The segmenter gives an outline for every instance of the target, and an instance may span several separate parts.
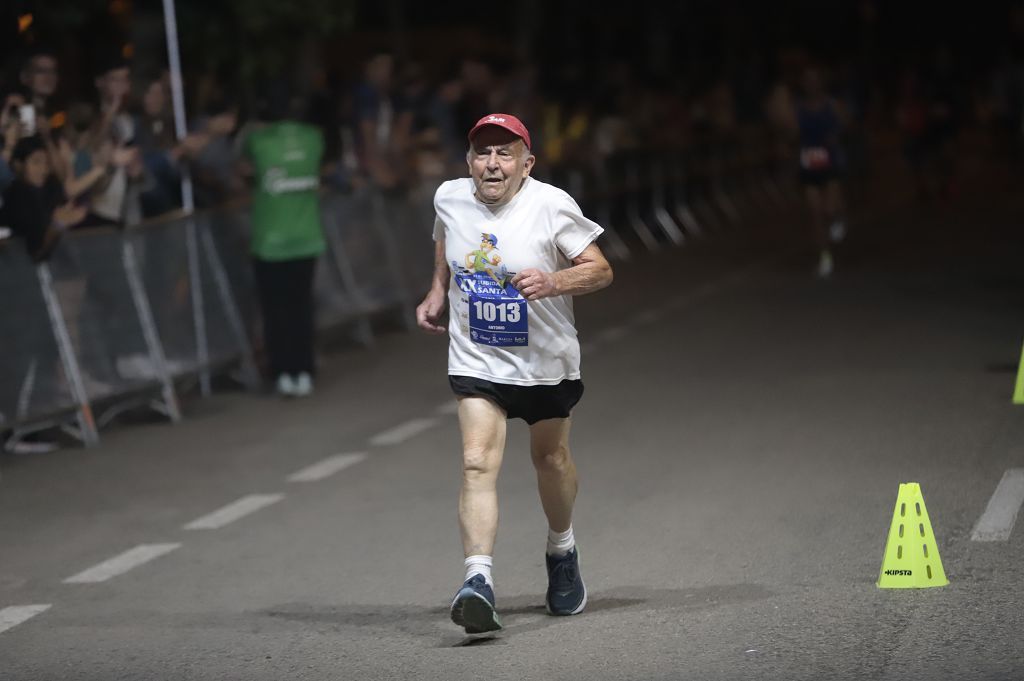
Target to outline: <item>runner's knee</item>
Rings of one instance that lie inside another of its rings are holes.
[[[467,446],[464,451],[463,458],[463,474],[466,479],[476,479],[496,475],[498,466],[497,467],[498,456],[496,452],[491,448],[479,446]]]
[[[535,467],[538,471],[562,473],[570,469],[573,464],[569,448],[565,446],[559,446],[551,449],[539,450],[533,450],[531,453],[533,462]]]

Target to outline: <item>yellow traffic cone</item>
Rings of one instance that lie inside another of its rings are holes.
[[[1022,355],[1018,370],[1017,378],[1012,400],[1013,404],[1024,404],[1024,348],[1022,348]]]
[[[921,491],[918,483],[904,483],[900,486],[877,585],[880,588],[922,588],[943,586],[948,584]]]

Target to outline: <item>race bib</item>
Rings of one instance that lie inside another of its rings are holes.
[[[505,347],[516,347],[527,346],[529,341],[528,324],[528,309],[527,302],[517,291],[514,297],[508,295],[504,292],[500,295],[491,295],[476,293],[469,293],[469,326],[470,338],[478,344]]]
[[[807,170],[825,170],[831,167],[832,163],[831,155],[826,147],[805,147],[800,150],[800,163],[801,167]]]
[[[475,271],[454,267],[455,279],[458,286],[466,295],[469,337],[472,341],[482,345],[504,347],[526,347],[529,343],[528,306],[526,301],[511,283],[511,274],[501,270],[501,274],[490,271]]]
[[[508,270],[498,249],[498,238],[494,233],[484,232],[480,235],[479,248],[470,251],[461,263],[454,260],[449,263],[458,287],[466,294],[469,337],[473,342],[482,345],[498,347],[526,347],[529,343],[528,309],[527,302],[511,282],[515,273]]]

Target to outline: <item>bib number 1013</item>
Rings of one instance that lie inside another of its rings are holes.
[[[476,317],[488,322],[516,323],[520,321],[521,317],[521,308],[519,303],[498,303],[477,300],[473,303],[475,307]]]

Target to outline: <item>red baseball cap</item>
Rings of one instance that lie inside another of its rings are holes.
[[[469,131],[468,138],[471,143],[476,133],[482,128],[488,126],[494,126],[502,128],[522,138],[527,148],[531,149],[531,142],[529,132],[524,124],[516,117],[512,115],[503,113],[492,113],[480,119],[473,128]]]

